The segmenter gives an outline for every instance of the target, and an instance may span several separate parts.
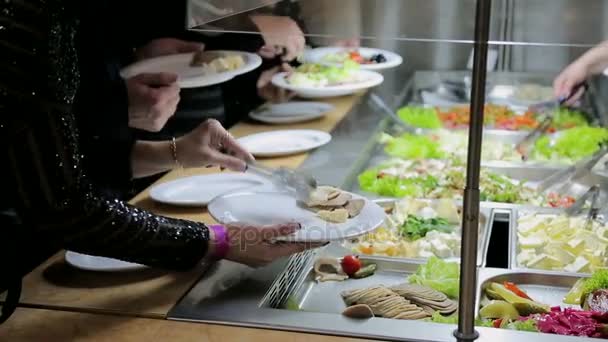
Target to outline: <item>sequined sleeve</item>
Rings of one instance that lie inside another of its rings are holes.
[[[77,9],[70,8],[75,1],[45,0],[3,0],[0,19],[0,133],[3,175],[3,196],[10,196],[14,207],[27,226],[32,227],[35,233],[31,239],[43,239],[54,246],[88,254],[111,257],[158,267],[181,270],[194,266],[206,253],[209,231],[203,224],[155,216],[119,201],[101,197],[95,191],[82,167],[74,118],[71,110],[78,83],[77,56],[74,47],[74,38],[78,23]],[[112,151],[108,151],[108,168],[112,167]]]

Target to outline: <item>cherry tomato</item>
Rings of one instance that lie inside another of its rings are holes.
[[[496,328],[500,328],[502,324],[503,319],[497,319],[493,321],[493,327]]]
[[[341,264],[343,270],[346,274],[350,276],[354,275],[357,271],[361,269],[362,264],[358,257],[350,255],[343,257]]]
[[[362,64],[365,60],[358,52],[351,52],[349,56],[352,61]]]

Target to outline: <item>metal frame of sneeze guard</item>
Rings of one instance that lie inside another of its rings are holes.
[[[225,18],[252,11],[278,3],[281,0],[187,0],[186,28],[191,30],[200,28],[213,22]]]

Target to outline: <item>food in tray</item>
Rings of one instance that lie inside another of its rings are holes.
[[[405,123],[418,128],[433,129],[446,128],[450,129],[457,128],[468,128],[470,117],[470,106],[466,105],[459,105],[447,109],[422,107],[414,106],[407,106],[402,108],[398,111],[398,115]],[[499,105],[487,104],[484,110],[484,125],[488,128],[503,130],[531,130],[537,127],[542,121],[542,114],[530,112],[521,113],[517,113],[508,107]],[[562,108],[552,113],[553,121],[550,131],[561,130],[581,126],[586,126],[589,124],[585,115],[581,112],[565,108]]]
[[[453,313],[457,310],[457,303],[449,298],[443,293],[435,290],[429,287],[413,284],[402,284],[390,287],[391,290],[412,303],[422,307],[429,315],[433,315],[436,311],[443,315],[449,315]]]
[[[393,212],[387,219],[385,225],[373,232],[347,244],[354,252],[369,255],[412,258],[428,258],[434,256],[442,258],[458,258],[460,254],[460,243],[461,239],[460,226],[460,214],[453,201],[449,200],[442,200],[438,202],[432,202],[410,199],[405,199],[395,203]]]
[[[578,280],[564,298],[564,304],[580,305],[586,302],[586,298],[591,294],[597,291],[605,291],[608,287],[608,270],[602,269],[595,272],[588,278],[582,278]],[[608,312],[608,310],[604,310],[600,312]]]
[[[345,223],[349,218],[353,218],[359,215],[365,205],[365,200],[361,199],[354,199],[352,195],[337,188],[326,186],[320,186],[310,193],[310,197],[305,206],[309,209],[315,211],[320,218],[328,222],[335,223]]]
[[[315,275],[315,280],[320,282],[333,281],[343,281],[348,279],[348,275],[344,271],[341,266],[339,260],[335,258],[320,258],[315,261],[314,267]]]
[[[425,135],[404,134],[396,137],[385,134],[381,135],[379,142],[385,145],[385,152],[390,156],[403,159],[441,159],[452,158],[457,160],[463,165],[467,158],[468,135],[464,132],[458,131],[450,131],[441,129]],[[494,140],[486,140],[483,142],[482,155],[482,160],[487,161],[511,161],[516,162],[522,159],[521,154],[514,149],[514,145]]]
[[[608,317],[602,309],[605,297],[603,292],[597,292],[599,302],[595,302],[597,311],[585,306],[581,309],[573,307],[568,308],[554,307],[533,300],[513,283],[506,282],[502,284],[492,283],[485,287],[481,300],[481,307],[479,313],[481,325],[515,330],[564,335],[587,337],[608,338],[608,332],[607,327]]]
[[[350,278],[355,279],[362,279],[373,275],[376,271],[377,265],[369,262],[365,263],[359,260],[358,256],[348,255],[339,260],[336,258],[320,258],[315,261],[314,269],[315,273],[315,279],[320,282],[333,281],[343,281]]]
[[[576,161],[592,155],[600,149],[600,144],[605,143],[608,139],[608,129],[596,127],[576,127],[551,135],[544,136],[538,139],[535,144],[533,153],[536,160],[561,160]]]
[[[449,298],[444,294],[429,287],[420,285],[404,284],[389,287],[381,285],[368,288],[351,290],[340,293],[349,307],[342,313],[346,316],[354,318],[370,318],[370,315],[363,316],[364,310],[369,309],[373,315],[386,318],[416,320],[430,317],[437,313],[444,315],[449,315],[453,313],[457,310],[457,303]]]
[[[407,133],[396,137],[386,134],[380,135],[379,142],[385,145],[385,152],[390,156],[403,159],[437,159],[454,158],[463,163],[467,160],[468,135],[461,131],[450,131],[441,129],[426,134],[416,135]],[[608,129],[595,127],[578,127],[541,136],[534,144],[533,150],[528,159],[531,162],[550,162],[554,164],[571,164],[590,156],[600,149],[600,145],[608,140]],[[486,138],[483,143],[482,150],[482,161],[491,161],[522,162],[522,156],[516,149],[514,144]]]
[[[586,216],[569,217],[564,215],[534,214],[529,214],[518,218],[517,237],[517,263],[519,267],[580,273],[592,272],[601,268],[608,266],[608,225],[599,221],[595,221],[586,229]]]
[[[387,58],[382,53],[374,54],[369,57],[364,56],[357,50],[346,50],[338,52],[326,54],[322,59],[324,62],[331,63],[341,64],[347,61],[351,61],[360,64],[378,64],[387,62]]]
[[[202,50],[194,54],[191,62],[191,66],[196,67],[202,67],[209,73],[218,73],[237,70],[242,68],[245,64],[245,62],[242,56],[237,54],[218,57],[216,54],[204,51]]]
[[[319,64],[303,64],[285,78],[290,85],[301,87],[308,87],[321,88],[356,83],[364,81],[359,72],[359,64],[352,62],[346,62],[343,66],[339,67],[335,66],[326,66]]]
[[[412,320],[422,319],[431,316],[423,308],[412,303],[385,286],[377,286],[368,288],[359,289],[342,292],[341,295],[348,306],[357,305],[367,305],[372,311],[375,316],[386,318]]]
[[[425,264],[419,266],[416,272],[408,277],[408,282],[411,284],[416,284],[426,286],[443,293],[453,299],[457,299],[459,295],[460,271],[459,263],[454,262],[450,262],[434,257],[430,257]]]
[[[436,199],[441,198],[462,199],[465,180],[466,168],[456,159],[436,160],[407,160],[393,159],[375,168],[366,171],[359,175],[359,184],[362,190],[385,196],[396,197],[425,198]],[[520,204],[542,205],[547,201],[532,188],[524,182],[514,180],[506,176],[488,170],[483,168],[480,177],[481,200],[485,201]],[[551,199],[555,202],[555,195]]]

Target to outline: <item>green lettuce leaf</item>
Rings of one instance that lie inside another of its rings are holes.
[[[599,148],[600,143],[605,143],[608,139],[608,129],[596,127],[577,127],[560,132],[553,145],[550,136],[544,136],[537,140],[535,144],[535,156],[539,159],[565,159],[578,160],[593,155]]]
[[[386,142],[385,152],[392,156],[407,159],[441,159],[447,156],[445,154],[441,149],[440,143],[426,136],[407,134],[402,135],[402,136],[390,139]]]
[[[416,177],[403,179],[392,176],[379,176],[378,170],[368,170],[359,175],[358,179],[360,188],[365,191],[375,193],[383,196],[396,197],[416,197],[421,198],[432,189],[438,186],[437,179],[432,176],[428,175],[421,177]]]
[[[437,111],[433,108],[429,108],[408,106],[400,109],[397,114],[403,121],[411,126],[419,128],[432,129],[437,129],[442,127],[442,123],[437,114]]]
[[[430,257],[426,264],[419,266],[415,274],[411,275],[409,278],[409,282],[413,284],[417,284],[430,287],[445,294],[451,298],[458,298],[459,292],[459,278],[460,272],[458,263],[451,262],[447,262],[436,257]]]

